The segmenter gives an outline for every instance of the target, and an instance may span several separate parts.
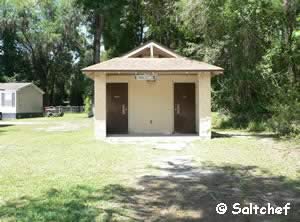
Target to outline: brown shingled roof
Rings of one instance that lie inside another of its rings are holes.
[[[212,65],[202,62],[181,57],[182,58],[121,58],[117,57],[119,58],[114,58],[82,69],[83,72],[109,72],[113,73],[126,72],[195,72],[208,71],[218,73],[222,73],[223,69],[217,66]]]

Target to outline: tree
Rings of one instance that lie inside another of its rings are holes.
[[[17,13],[18,8],[12,7],[12,3],[11,5],[9,1],[4,0],[0,2],[1,7],[0,8],[0,81],[9,80],[20,79],[20,75],[24,75],[24,73],[31,71],[27,69],[28,64],[23,58],[22,51],[18,44],[17,25],[18,18]]]
[[[74,8],[73,0],[63,0],[59,1],[51,0],[38,1],[37,5],[35,1],[24,1],[20,6],[18,1],[15,2],[11,1],[3,2],[6,14],[3,18],[4,30],[9,29],[13,20],[14,31],[9,31],[9,35],[14,35],[13,44],[9,44],[9,41],[3,41],[3,49],[9,47],[9,50],[4,50],[3,58],[10,58],[12,53],[16,51],[20,54],[23,60],[27,63],[26,68],[19,69],[15,68],[23,64],[19,61],[13,61],[16,65],[12,74],[5,73],[8,78],[11,74],[18,81],[33,81],[46,92],[44,101],[46,105],[49,104],[54,105],[61,104],[68,98],[68,88],[73,84],[68,81],[73,74],[75,65],[80,59],[80,55],[85,44],[85,40],[78,31],[82,18],[77,14],[80,14],[80,10]],[[7,68],[10,62],[2,60]]]
[[[181,34],[178,29],[180,24],[178,24],[179,20],[177,15],[178,9],[178,0],[144,0],[143,5],[144,3],[143,11],[145,23],[148,30],[146,33],[146,39],[155,40],[162,44],[172,48],[177,48],[183,40]]]
[[[143,14],[143,9],[142,0],[128,0],[124,2],[122,7],[116,7],[109,12],[107,21],[104,28],[103,38],[103,42],[105,47],[106,53],[107,58],[118,56],[129,51],[133,48],[137,46],[144,41],[144,32],[145,24]],[[120,16],[115,16],[117,14]]]
[[[92,95],[93,90],[92,82],[83,76],[80,69],[90,64],[100,62],[100,58],[105,59],[121,55],[143,42],[152,39],[177,50],[185,56],[221,66],[225,69],[225,75],[213,78],[213,109],[229,114],[236,126],[246,126],[251,121],[272,121],[274,129],[287,132],[298,131],[291,127],[299,114],[295,111],[299,108],[300,50],[300,4],[299,0],[180,0],[39,0],[1,0],[0,15],[0,81],[33,81],[46,92],[46,104],[61,104],[66,100],[78,105],[83,102],[83,96]]]
[[[77,3],[82,6],[83,6],[85,12],[88,14],[93,15],[90,18],[92,24],[90,27],[90,32],[93,33],[93,63],[99,63],[100,61],[101,39],[103,35],[104,27],[108,27],[105,25],[106,21],[114,20],[115,21],[119,20],[120,16],[120,11],[122,8],[125,2],[125,0],[100,0],[96,1],[92,0],[77,0]]]

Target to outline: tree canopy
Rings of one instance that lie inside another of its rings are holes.
[[[269,122],[274,129],[284,133],[299,131],[300,107],[299,103],[300,85],[300,0],[294,0],[129,0],[0,0],[0,81],[32,81],[46,92],[44,105],[59,105],[67,101],[73,105],[81,105],[86,97],[91,95],[92,83],[81,73],[80,69],[91,64],[120,55],[148,40],[154,40],[175,50],[179,53],[191,58],[208,62],[223,67],[225,71],[224,75],[213,79],[213,109],[230,116],[234,127],[244,127],[252,121],[260,121]]]

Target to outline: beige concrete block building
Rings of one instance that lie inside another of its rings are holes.
[[[185,58],[162,46],[154,42],[150,42],[135,49],[123,56],[84,68],[83,72],[88,76],[94,80],[95,88],[95,134],[96,138],[104,138],[108,135],[113,134],[152,135],[173,135],[196,134],[203,138],[211,138],[211,78],[216,75],[223,73],[223,69],[219,67],[205,63]]]

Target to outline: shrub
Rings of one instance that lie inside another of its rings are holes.
[[[266,130],[267,128],[267,124],[261,121],[250,121],[247,128],[250,131],[257,132],[261,132]]]
[[[273,130],[283,135],[289,135],[287,134],[293,135],[295,136],[300,134],[300,109],[299,92],[297,92],[297,90],[290,89],[292,90],[287,90],[287,92],[283,94],[284,98],[281,98],[277,100],[274,104],[271,109],[273,111],[273,115],[270,121],[270,124]]]
[[[88,96],[87,96],[84,101],[85,109],[85,111],[86,113],[90,113],[92,110],[92,102],[90,97]]]
[[[219,129],[230,128],[232,127],[230,126],[228,126],[232,124],[226,124],[230,121],[230,117],[222,113],[218,112],[213,112],[212,115],[212,124],[213,128]]]
[[[276,107],[276,111],[270,121],[270,124],[273,130],[283,135],[291,134],[295,135],[300,134],[300,126],[299,115],[298,111],[287,105],[283,104]],[[300,104],[296,105],[300,111]]]

